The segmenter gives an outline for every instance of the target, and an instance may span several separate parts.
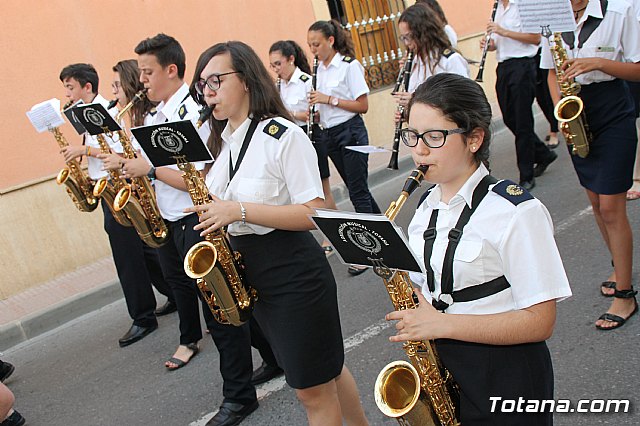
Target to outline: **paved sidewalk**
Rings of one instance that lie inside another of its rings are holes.
[[[123,298],[112,257],[108,257],[101,260],[4,300],[0,300],[0,351],[4,350],[51,330],[65,323]],[[391,170],[387,168],[391,152],[369,154],[369,186],[372,188],[390,179],[409,172],[413,166],[409,151],[405,146],[400,147],[399,170]],[[331,163],[331,183],[336,203],[348,200],[348,191]],[[393,134],[388,135],[369,135],[372,144],[391,146]],[[500,115],[500,111],[497,105],[492,104],[494,115],[493,130],[495,134],[504,127]],[[159,300],[160,305],[165,300]]]

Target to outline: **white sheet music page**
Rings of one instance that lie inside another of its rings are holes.
[[[571,5],[570,0],[518,0],[517,3],[522,25],[522,31],[526,33],[541,33],[543,26],[549,26],[551,32],[562,32],[575,30],[576,26]]]
[[[26,114],[35,129],[40,133],[47,131],[53,128],[58,127],[65,123],[60,111],[60,99],[53,98],[33,106],[30,111],[27,111]]]

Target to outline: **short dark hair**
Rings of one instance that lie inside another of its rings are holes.
[[[91,83],[93,94],[98,94],[99,78],[96,69],[91,64],[77,63],[64,67],[61,72],[59,78],[63,82],[67,79],[72,78],[77,80],[83,88],[87,83]]]
[[[147,54],[154,55],[157,59],[158,63],[164,68],[172,64],[176,65],[179,79],[183,79],[186,67],[186,57],[183,49],[176,39],[163,33],[160,33],[155,36],[141,41],[134,50],[137,55]]]
[[[492,114],[490,105],[481,86],[471,79],[453,73],[441,73],[430,77],[416,89],[408,105],[408,117],[411,112],[412,106],[418,103],[427,105],[441,111],[446,118],[465,130],[465,136],[477,128],[484,130],[484,137],[482,145],[474,154],[474,158],[477,163],[484,163],[488,169],[489,149],[492,135],[491,128],[491,122]]]

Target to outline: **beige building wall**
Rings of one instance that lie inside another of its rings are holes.
[[[166,0],[111,0],[107,2],[67,0],[35,1],[4,0],[2,5],[3,24],[0,28],[0,42],[5,66],[0,76],[0,126],[2,130],[0,141],[0,241],[2,248],[0,259],[0,300],[110,255],[107,237],[102,228],[102,212],[82,213],[76,210],[63,188],[56,185],[54,177],[64,164],[52,134],[36,134],[25,114],[34,104],[55,97],[65,102],[63,89],[58,77],[60,70],[69,63],[88,62],[95,66],[101,78],[100,92],[110,99],[111,67],[120,59],[135,58],[133,48],[142,39],[163,32],[176,37],[187,53],[187,78],[189,82],[199,54],[214,43],[232,39],[244,41],[253,47],[267,65],[269,46],[276,40],[293,39],[306,48],[306,33],[310,24],[319,19],[330,19],[326,0],[188,0],[178,3]],[[440,0],[445,12],[460,37],[460,49],[467,58],[479,59],[478,38],[490,13],[491,1]],[[392,142],[394,105],[391,99],[390,88],[370,94],[369,111],[365,116],[372,144],[388,145]],[[61,129],[73,145],[81,142],[68,124]],[[488,63],[485,75],[488,85],[495,66]]]

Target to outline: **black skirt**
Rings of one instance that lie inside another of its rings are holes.
[[[522,412],[501,412],[503,405],[509,411],[512,404],[504,400],[519,402],[520,397],[525,400],[549,400],[553,398],[553,370],[550,355],[545,342],[503,346],[486,345],[445,339],[436,340],[436,349],[445,368],[449,370],[460,388],[459,415],[458,420],[464,425],[493,425],[536,426],[553,425],[553,413],[549,412],[542,413]]]
[[[337,301],[337,290],[332,271],[324,253],[310,232],[297,232],[276,230],[264,235],[246,235],[229,238],[233,249],[241,252],[244,262],[247,281],[256,289],[258,297],[254,310],[254,315],[270,344],[279,365],[285,372],[287,384],[296,389],[303,389],[328,382],[339,375],[344,363],[344,350]]]
[[[626,192],[631,186],[633,182],[633,170],[636,152],[637,138],[635,122],[635,110],[630,92],[624,81],[620,80],[610,81],[583,85],[579,96],[583,99],[586,121],[593,136],[589,154],[585,159],[575,155],[571,156],[575,170],[582,186],[598,194],[612,195]]]

